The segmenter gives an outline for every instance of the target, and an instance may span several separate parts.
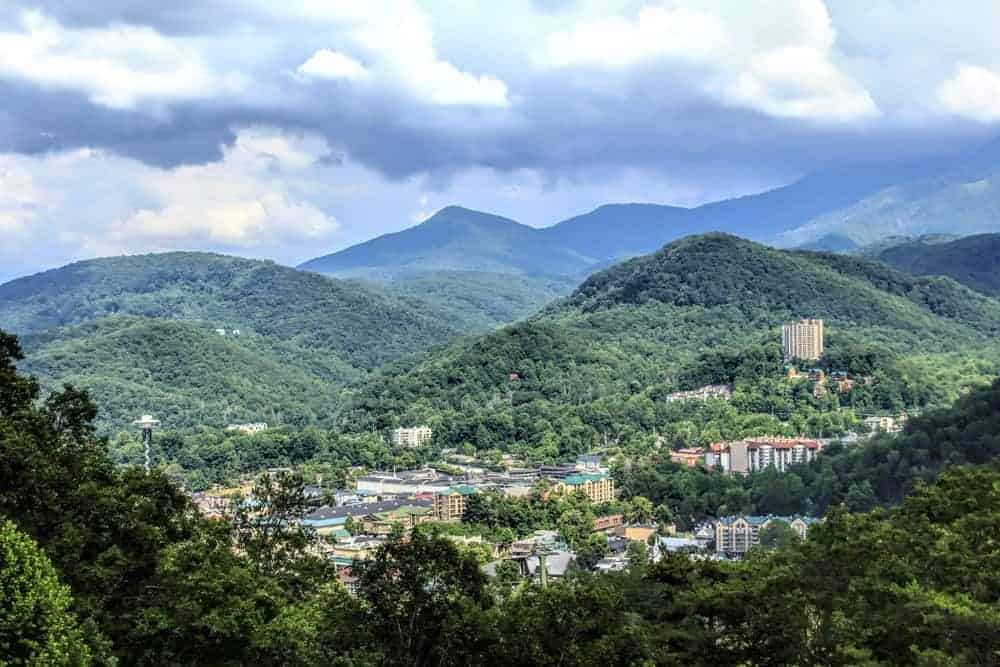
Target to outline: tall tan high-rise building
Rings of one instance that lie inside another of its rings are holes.
[[[782,345],[784,357],[786,361],[793,359],[818,359],[822,357],[824,349],[824,324],[822,319],[805,319],[795,322],[784,324],[782,328]]]

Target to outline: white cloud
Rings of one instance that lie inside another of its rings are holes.
[[[308,78],[339,79],[357,81],[367,78],[368,72],[360,62],[339,52],[326,49],[320,49],[298,67],[296,72],[300,75]]]
[[[510,105],[508,86],[496,76],[470,74],[438,56],[434,43],[434,35],[428,15],[413,0],[387,0],[354,5],[355,10],[334,18],[349,22],[348,37],[371,58],[368,67],[336,51],[320,49],[298,67],[298,73],[309,76],[358,80],[362,72],[371,75],[373,79],[403,88],[413,97],[429,105],[503,107]]]
[[[823,0],[771,0],[762,4],[735,4],[717,6],[714,13],[707,9],[671,8],[652,4],[640,9],[634,18],[607,16],[582,22],[571,30],[552,33],[535,62],[546,67],[586,67],[616,69],[648,63],[669,65],[687,81],[686,85],[725,104],[755,110],[772,116],[836,122],[849,121],[878,115],[878,109],[870,93],[833,63],[836,34]]]
[[[166,169],[148,166],[101,150],[83,149],[38,156],[0,155],[0,232],[16,234],[39,251],[37,255],[58,257],[58,263],[80,257],[189,248],[272,254],[276,248],[311,246],[328,241],[339,229],[339,222],[315,203],[310,194],[314,171],[331,151],[323,139],[308,135],[295,135],[267,128],[238,128],[236,140],[217,162]],[[21,261],[11,244],[1,244],[0,263]],[[83,185],[80,174],[90,175]]]
[[[941,84],[937,90],[938,99],[950,113],[973,119],[982,122],[991,122],[1000,121],[1000,74],[984,67],[968,65],[959,65],[956,69],[954,76]]]
[[[189,44],[176,43],[148,27],[124,25],[97,29],[68,30],[36,10],[24,10],[21,15],[21,30],[0,32],[0,76],[13,77],[29,80],[46,87],[83,92],[93,103],[113,108],[128,109],[145,100],[167,101],[208,97],[236,92],[244,86],[244,80],[239,74],[219,75],[198,57]]]
[[[824,53],[814,48],[789,46],[755,55],[746,69],[737,78],[728,95],[732,101],[777,117],[847,121],[878,115],[878,110],[869,92],[846,76],[828,61]]]
[[[581,23],[570,31],[556,32],[549,37],[544,53],[539,59],[544,63],[560,67],[579,65],[621,67],[635,64],[647,59],[662,58],[702,60],[710,57],[724,47],[727,39],[726,30],[718,18],[704,12],[685,8],[671,9],[655,6],[641,8],[634,21],[618,16],[602,17]]]

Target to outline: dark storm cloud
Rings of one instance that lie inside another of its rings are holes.
[[[233,127],[258,124],[318,133],[356,160],[395,180],[421,173],[437,174],[440,182],[468,167],[486,167],[505,172],[528,168],[570,177],[597,169],[632,168],[652,170],[675,178],[698,179],[710,189],[712,179],[728,181],[741,170],[762,181],[785,179],[826,164],[928,153],[955,148],[985,138],[989,128],[946,123],[899,125],[879,120],[862,125],[812,122],[768,115],[748,107],[738,108],[697,91],[698,80],[665,67],[647,65],[617,73],[536,68],[529,64],[479,62],[475,53],[460,54],[468,71],[494,73],[509,85],[514,102],[507,108],[432,107],[393,89],[319,81],[306,85],[288,75],[317,48],[340,44],[331,31],[303,31],[298,14],[269,22],[262,10],[226,0],[155,2],[144,0],[43,0],[32,5],[67,28],[94,28],[120,23],[150,26],[164,35],[217,33],[245,21],[267,38],[274,62],[249,64],[243,73],[250,79],[251,99],[224,94],[163,102],[153,112],[144,103],[127,110],[98,105],[84,93],[63,92],[11,78],[0,79],[0,151],[39,153],[81,146],[99,147],[161,167],[218,160],[221,146],[233,140]],[[531,0],[536,9],[551,12],[571,9],[574,3],[563,0]],[[232,55],[212,46],[205,57],[225,61]],[[252,41],[233,41],[233,50],[252,48]]]

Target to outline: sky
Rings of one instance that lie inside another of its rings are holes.
[[[1000,51],[995,45],[1000,3],[970,1],[740,0],[644,1],[506,0],[500,3],[446,0],[45,0],[38,2],[0,0],[0,280],[96,256],[184,249],[212,250],[294,264],[421,221],[449,203],[485,210],[541,227],[612,201],[692,205],[776,187],[824,166],[958,152],[1000,135]]]

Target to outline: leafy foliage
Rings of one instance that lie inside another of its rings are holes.
[[[269,263],[203,253],[170,253],[91,260],[0,285],[0,326],[24,335],[30,368],[48,389],[69,378],[101,397],[103,423],[121,426],[135,417],[137,410],[153,411],[172,427],[223,423],[230,419],[310,422],[328,416],[340,385],[360,379],[382,365],[417,353],[456,336],[441,318],[420,313],[420,306],[369,287],[345,283]]]
[[[0,523],[0,655],[4,664],[47,665],[86,665],[94,657],[70,609],[71,595],[68,587],[59,582],[58,575],[47,557],[30,538],[21,532],[8,520]]]

